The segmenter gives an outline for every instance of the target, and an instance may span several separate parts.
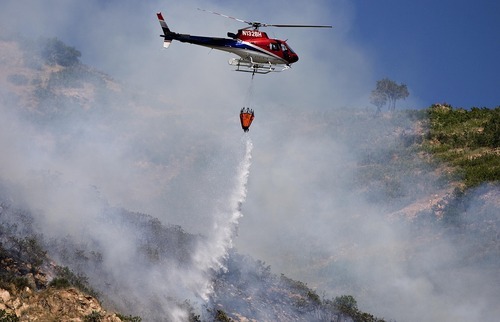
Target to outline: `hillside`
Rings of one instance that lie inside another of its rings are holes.
[[[1,254],[0,315],[23,321],[55,319],[82,321],[232,320],[237,321],[374,321],[405,316],[400,312],[391,312],[400,297],[395,289],[406,289],[422,307],[431,302],[437,312],[462,321],[467,314],[453,311],[450,307],[466,307],[487,322],[499,311],[489,302],[498,295],[500,244],[498,233],[500,203],[498,137],[498,110],[476,109],[469,111],[438,104],[419,111],[402,111],[374,117],[374,111],[334,109],[319,113],[301,109],[292,113],[280,108],[267,113],[272,116],[260,122],[263,132],[280,122],[279,136],[272,139],[284,143],[279,147],[262,145],[254,156],[256,169],[281,165],[278,179],[304,176],[305,188],[319,195],[304,212],[308,224],[297,225],[293,215],[294,200],[286,199],[286,221],[269,215],[267,221],[258,223],[262,230],[278,221],[269,252],[288,266],[294,278],[225,244],[223,257],[212,259],[208,245],[222,246],[212,231],[224,227],[237,239],[238,227],[227,226],[225,217],[212,219],[206,208],[224,209],[234,174],[225,169],[236,167],[241,153],[222,131],[193,124],[193,110],[135,90],[79,62],[80,52],[53,38],[32,43],[3,35],[0,39],[0,91],[2,168],[0,175],[0,230]],[[286,162],[304,162],[306,152],[324,157],[332,173],[309,168],[302,173],[286,173]],[[316,204],[329,203],[338,194],[342,201],[330,211],[343,213],[339,220],[329,213],[326,222],[320,222]],[[476,293],[471,305],[470,298],[438,297],[456,291],[461,296],[463,290],[453,283],[457,279],[465,279]],[[338,239],[324,247],[324,236],[333,232],[307,228],[316,222],[337,227]],[[265,178],[259,203],[266,203],[266,192],[278,181],[271,171],[259,174]],[[386,288],[394,276],[401,285],[376,293],[370,269]],[[310,145],[299,155],[286,143],[296,141]],[[309,189],[309,178],[318,175],[321,189]],[[424,320],[436,317],[416,314],[410,311],[413,320]],[[255,242],[269,238],[253,231]],[[258,175],[250,176],[250,185],[260,183]],[[355,239],[365,233],[380,239]],[[285,192],[297,188],[286,182]],[[238,199],[237,210],[245,207]],[[320,153],[313,149],[318,140]],[[294,277],[302,275],[307,283]],[[298,192],[295,198],[307,198]],[[411,306],[401,305],[402,312]]]
[[[0,280],[0,311],[5,319],[9,318],[15,321],[57,320],[92,321],[134,321],[165,320],[160,311],[154,312],[155,305],[163,305],[154,297],[144,299],[133,294],[123,294],[119,284],[112,283],[103,266],[102,254],[99,249],[86,250],[84,245],[74,245],[70,239],[46,241],[43,237],[36,234],[31,224],[33,220],[30,214],[1,204],[0,215],[2,222],[0,226],[1,259]],[[332,319],[363,321],[383,321],[358,309],[355,299],[348,296],[341,296],[330,300],[322,299],[304,283],[290,279],[283,275],[279,277],[271,273],[270,268],[260,261],[231,252],[227,260],[227,270],[213,276],[214,292],[201,317],[187,300],[169,298],[163,301],[174,303],[188,312],[185,320],[196,321],[260,320],[322,321]],[[108,211],[108,218],[112,217],[140,232],[144,232],[150,238],[137,248],[142,249],[136,260],[146,261],[153,266],[165,261],[186,267],[187,274],[193,247],[199,237],[188,234],[179,227],[164,227],[155,219],[149,216],[116,209]],[[110,313],[103,309],[100,302],[104,302],[110,307],[120,307],[127,310],[119,303],[124,300],[143,302],[143,308],[139,310],[136,306],[132,309],[138,316]],[[59,254],[58,263],[70,265],[79,272],[74,274],[68,267],[57,265],[44,249],[50,249],[52,254]]]
[[[29,223],[32,219],[28,213],[11,209],[3,201],[0,205],[0,316],[0,321],[50,321],[54,320],[81,321],[132,321],[133,317],[106,312],[95,297],[96,293],[91,289],[85,276],[80,274],[76,275],[66,267],[62,267],[56,264],[47,256],[41,236],[37,236]]]

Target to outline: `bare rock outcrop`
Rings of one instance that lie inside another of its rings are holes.
[[[122,320],[115,314],[106,312],[95,298],[89,296],[74,288],[61,289],[51,288],[36,292],[27,287],[24,290],[16,292],[10,292],[4,289],[0,289],[0,310],[3,310],[6,314],[15,315],[19,318],[19,321],[72,321],[77,322],[94,317],[96,320],[108,322],[119,322]]]

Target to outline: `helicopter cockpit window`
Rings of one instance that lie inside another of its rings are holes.
[[[279,49],[279,45],[276,43],[270,43],[270,49],[274,51],[278,51]]]
[[[281,44],[281,48],[283,52],[284,52],[288,51],[288,49],[285,44]]]
[[[286,46],[286,49],[283,49],[284,51],[287,50],[292,53],[295,53],[292,48],[289,48],[291,47],[287,44],[282,44],[282,46]]]

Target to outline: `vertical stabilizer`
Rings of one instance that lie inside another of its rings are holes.
[[[168,48],[173,38],[171,37],[172,33],[169,28],[164,19],[161,12],[158,12],[157,15],[158,20],[163,31],[163,35],[160,35],[164,38],[164,42],[163,46],[164,48]]]

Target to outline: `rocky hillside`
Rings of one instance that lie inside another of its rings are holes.
[[[54,320],[77,321],[141,321],[142,317],[109,312],[102,307],[98,297],[113,308],[119,301],[104,290],[97,292],[91,285],[99,286],[106,274],[98,253],[90,254],[67,240],[59,241],[53,240],[49,243],[34,233],[29,213],[10,208],[4,203],[0,209],[1,228],[0,241],[1,248],[0,285],[0,311],[6,321],[50,321]],[[322,298],[305,284],[282,275],[278,277],[262,262],[232,251],[227,259],[227,270],[213,275],[214,291],[203,315],[198,314],[188,301],[180,305],[191,314],[186,318],[190,321],[324,321],[333,319],[337,321],[383,321],[359,310],[354,298],[345,296],[329,299]],[[143,260],[148,260],[151,265],[166,259],[180,264],[190,258],[191,248],[197,237],[186,233],[179,227],[164,227],[149,216],[117,210],[116,215],[139,231],[145,231],[152,238],[141,245]],[[50,248],[52,253],[66,254],[59,260],[90,273],[90,279],[82,272],[74,273],[67,267],[57,265],[47,254],[45,247]],[[163,320],[163,316],[152,318],[150,312],[144,312],[145,320]],[[120,292],[119,286],[113,291]],[[16,221],[19,225],[9,225]]]
[[[40,242],[40,237],[33,234],[28,233],[28,237],[20,238],[16,227],[23,227],[29,230],[30,226],[24,226],[26,214],[21,212],[14,216],[4,203],[0,207],[0,217],[2,221],[0,228],[0,321],[52,321],[56,320],[73,321],[127,321],[133,318],[106,312],[96,298],[90,294],[96,294],[89,288],[85,276],[73,274],[68,268],[59,266],[49,259]],[[19,224],[10,225],[4,224],[13,219]]]
[[[24,291],[10,292],[4,289],[0,290],[0,312],[3,312],[2,321],[51,321],[55,320],[74,321],[102,321],[117,322],[124,321],[117,315],[108,313],[104,310],[96,299],[74,288],[68,288],[61,290],[50,288],[46,290],[36,292],[27,287]]]

